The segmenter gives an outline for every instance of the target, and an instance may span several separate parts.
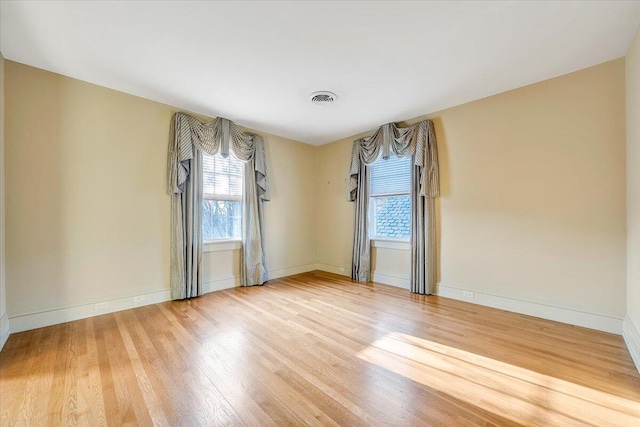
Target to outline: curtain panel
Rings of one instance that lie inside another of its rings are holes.
[[[348,200],[355,203],[353,249],[351,279],[370,282],[371,276],[370,245],[368,212],[369,208],[369,175],[368,166],[381,159],[386,160],[392,153],[399,157],[411,156],[413,165],[411,194],[412,212],[411,229],[411,292],[428,295],[435,291],[437,272],[437,259],[435,213],[435,198],[440,196],[439,170],[436,137],[432,121],[426,120],[402,129],[394,123],[384,124],[370,137],[358,139],[353,142],[348,189]]]
[[[214,155],[219,153],[226,158],[232,152],[244,163],[243,216],[241,271],[241,285],[248,286],[263,284],[267,279],[265,257],[263,223],[263,202],[270,200],[263,138],[258,135],[241,132],[233,122],[220,117],[206,123],[184,113],[177,113],[172,117],[169,143],[167,177],[168,192],[172,198],[171,229],[171,269],[170,282],[172,299],[183,299],[197,296],[202,293],[202,194],[203,154]]]

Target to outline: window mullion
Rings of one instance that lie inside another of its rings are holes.
[[[388,193],[379,193],[369,195],[372,197],[386,197],[401,196],[410,195],[410,192],[390,192]]]
[[[242,200],[242,196],[226,195],[213,194],[209,194],[205,193],[204,195],[203,193],[203,199],[207,200],[211,200],[232,201],[236,201],[241,202]]]

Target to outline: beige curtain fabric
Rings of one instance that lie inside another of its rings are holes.
[[[267,280],[263,239],[263,214],[262,203],[269,200],[268,184],[264,143],[260,136],[241,132],[232,121],[222,118],[217,118],[207,123],[202,123],[196,118],[183,113],[176,113],[172,118],[168,157],[168,191],[172,199],[171,294],[173,299],[183,299],[199,295],[202,290],[202,265],[202,153],[214,155],[220,152],[223,157],[227,157],[231,149],[237,158],[245,162],[245,177],[243,202],[243,249],[241,278],[243,286],[262,284]]]
[[[411,289],[413,293],[430,294],[435,291],[437,268],[435,213],[434,199],[440,195],[439,172],[437,145],[433,123],[427,120],[402,129],[393,123],[383,125],[371,137],[355,140],[353,145],[348,190],[348,200],[356,203],[354,225],[354,244],[351,279],[363,281],[370,281],[370,246],[368,216],[368,166],[379,159],[387,160],[392,152],[399,157],[412,156],[413,161],[412,182],[412,223],[411,254],[412,260]]]
[[[355,199],[354,230],[358,230],[354,233],[353,240],[353,249],[351,274],[351,278],[360,281],[371,281],[370,272],[371,272],[370,259],[370,243],[368,217],[370,195],[370,172],[368,166],[361,162],[358,169],[357,179],[358,185],[355,190]],[[354,142],[354,151],[358,151],[357,142]]]
[[[268,280],[265,259],[263,217],[263,203],[264,199],[261,194],[262,188],[257,181],[266,179],[266,171],[256,172],[255,159],[254,157],[245,164],[244,173],[243,212],[243,225],[242,229],[243,239],[243,256],[241,259],[241,280],[242,286],[251,286],[255,284],[262,284]],[[259,149],[263,149],[263,145],[259,144]]]
[[[417,179],[421,172],[419,166],[413,166],[411,202],[412,202],[411,223],[411,291],[420,294],[434,294],[437,277],[437,259],[435,209],[435,198],[421,196],[418,191],[419,179]]]
[[[202,174],[194,172],[202,168],[202,153],[194,152],[193,157],[185,161],[183,165],[187,171],[194,171],[193,178],[184,183],[184,191],[173,195],[171,203],[172,235],[175,240],[171,246],[171,275],[170,279],[172,299],[179,299],[189,298],[199,295],[202,289],[202,212],[199,208],[202,204]],[[181,285],[174,288],[174,284]],[[179,233],[175,232],[179,229]]]

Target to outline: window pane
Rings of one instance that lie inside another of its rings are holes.
[[[372,229],[372,237],[381,237],[405,239],[410,238],[411,226],[411,202],[409,194],[403,196],[381,197],[376,197],[372,198]]]
[[[409,193],[411,185],[411,157],[398,158],[394,156],[386,160],[380,159],[370,166],[371,178],[370,192],[372,196],[394,193]]]
[[[228,196],[241,196],[243,183],[243,162],[239,160],[231,154],[225,159],[219,154],[213,156],[203,155],[203,194],[213,196],[217,195]]]
[[[203,155],[203,202],[203,240],[229,239],[231,238],[240,239],[242,223],[242,203],[243,175],[244,163],[231,154],[225,159],[219,154],[213,156]]]
[[[242,203],[236,201],[214,200],[203,200],[203,241],[219,239],[241,238],[242,216]]]

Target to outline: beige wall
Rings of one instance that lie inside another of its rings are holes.
[[[271,200],[265,204],[265,222],[269,277],[286,275],[288,270],[300,268],[313,269],[316,257],[315,248],[315,198],[312,190],[315,183],[316,168],[315,161],[315,147],[275,136],[270,136],[257,131],[269,141],[266,148],[267,164],[271,179],[270,184]]]
[[[168,287],[169,243],[169,197],[165,195],[166,148],[171,109],[167,106],[12,62],[6,61],[7,92],[6,96],[7,220],[7,288],[10,316],[151,292]]]
[[[7,287],[8,312],[11,317],[169,289],[169,262],[170,200],[165,188],[166,153],[170,118],[175,110],[171,107],[12,62],[6,61],[6,95]],[[269,274],[286,272],[314,262],[315,257],[312,195],[307,190],[312,186],[315,163],[313,147],[264,134],[274,199],[265,208]],[[215,263],[209,253],[205,266],[206,280],[239,275],[233,251],[216,252],[216,260],[231,259],[231,263]]]
[[[321,268],[338,273],[346,274],[350,272],[352,248],[353,224],[353,204],[347,201],[347,178],[349,171],[348,163],[351,155],[351,142],[352,138],[316,147],[316,205],[317,209],[316,234],[317,238],[316,245],[317,260]]]
[[[441,286],[467,290],[622,319],[626,311],[625,142],[625,60],[619,59],[580,71],[429,115],[434,121],[439,142],[442,184],[442,196],[438,202],[440,245]],[[318,148],[318,261],[338,268],[350,266],[353,206],[345,200],[344,185],[352,137]],[[382,267],[380,260],[374,261],[378,270],[395,265],[394,275],[408,278],[409,253],[385,249],[385,255],[396,259]]]
[[[4,133],[4,100],[5,96],[4,81],[5,60],[0,52],[0,349],[3,345],[8,332],[8,321],[6,301],[5,270],[6,272],[5,255],[5,188]]]
[[[626,96],[627,108],[626,112],[627,122],[627,315],[635,327],[635,331],[640,331],[640,28],[626,57],[626,86],[627,92]],[[636,356],[640,357],[640,353]]]

